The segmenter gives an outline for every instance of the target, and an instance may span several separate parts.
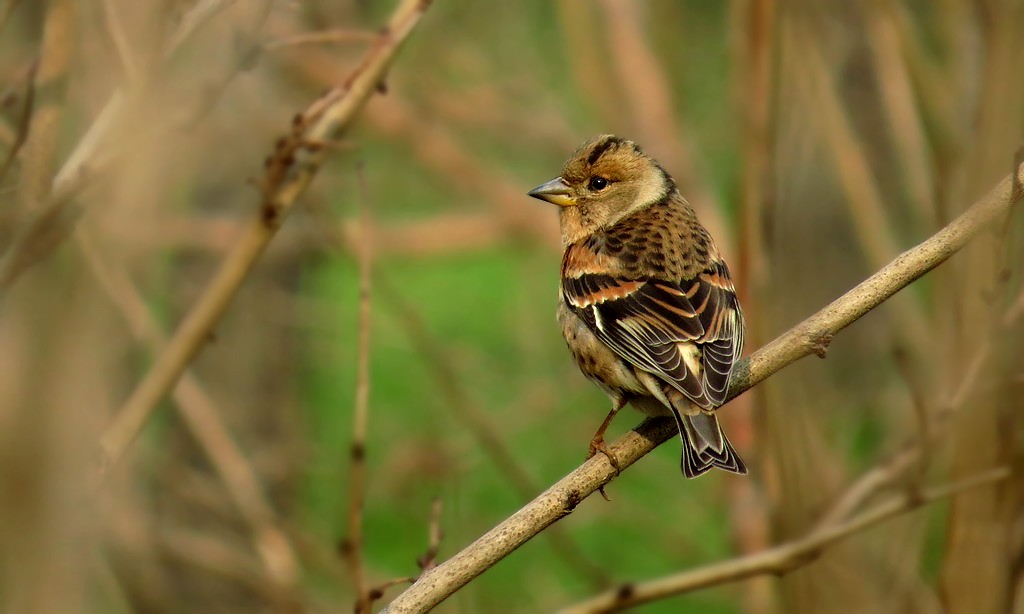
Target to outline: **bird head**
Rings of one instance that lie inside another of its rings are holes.
[[[531,190],[528,195],[559,206],[563,240],[567,245],[599,229],[609,227],[629,214],[664,200],[675,188],[674,182],[655,160],[649,157],[633,142],[611,135],[601,135],[584,143],[565,163],[560,176]]]

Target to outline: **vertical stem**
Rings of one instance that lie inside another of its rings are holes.
[[[742,175],[740,212],[738,290],[741,305],[747,316],[746,347],[760,347],[767,313],[759,307],[758,299],[764,296],[769,286],[768,221],[773,189],[771,168],[774,134],[775,35],[777,8],[775,0],[735,0],[733,8],[737,47],[735,51],[733,97],[742,121],[741,143]],[[747,553],[763,550],[771,542],[771,528],[764,495],[751,480],[730,480],[729,485],[733,537],[740,552]],[[755,421],[753,415],[764,415],[768,399],[758,389],[731,403],[723,417],[735,443],[746,455],[753,447]],[[769,580],[762,578],[749,582],[744,597],[744,611],[763,614],[774,611],[773,585]]]
[[[370,210],[367,204],[365,179],[362,164],[358,170],[360,190],[360,229],[356,250],[359,267],[359,322],[357,375],[350,454],[350,492],[347,529],[347,536],[343,543],[343,549],[357,593],[355,608],[356,613],[370,612],[372,600],[366,579],[362,559],[362,522],[365,493],[366,471],[366,441],[370,387],[370,363],[372,300],[372,241],[373,225]]]

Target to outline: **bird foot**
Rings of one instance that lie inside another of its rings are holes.
[[[603,437],[595,437],[590,443],[588,451],[587,461],[599,452],[605,455],[611,465],[616,471],[616,473],[621,473],[621,469],[618,461],[615,455],[606,444]]]

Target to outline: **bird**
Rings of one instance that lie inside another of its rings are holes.
[[[559,176],[527,192],[529,196],[557,205],[563,249],[557,318],[566,342],[581,371],[610,397],[612,408],[590,442],[588,458],[601,451],[618,470],[617,460],[604,441],[604,433],[620,409],[628,404],[650,416],[672,416],[682,441],[681,472],[688,478],[698,477],[714,467],[737,474],[747,474],[746,466],[720,426],[715,410],[726,401],[730,379],[744,343],[744,319],[728,268],[716,244],[667,171],[633,142],[607,133],[588,140],[569,157]]]

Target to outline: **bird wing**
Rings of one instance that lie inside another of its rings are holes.
[[[702,408],[711,409],[724,402],[733,365],[740,355],[743,339],[742,316],[725,263],[713,262],[707,270],[690,279],[678,282],[656,279],[630,280],[604,274],[588,273],[562,279],[562,290],[565,301],[599,338],[623,359],[671,384]]]

